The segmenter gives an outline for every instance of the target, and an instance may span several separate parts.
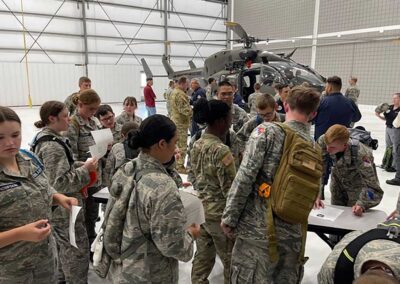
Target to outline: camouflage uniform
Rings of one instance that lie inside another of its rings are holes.
[[[91,157],[89,151],[89,147],[95,144],[94,140],[90,132],[101,129],[101,123],[94,117],[90,118],[89,121],[85,121],[77,111],[71,118],[71,122],[65,135],[69,140],[73,154],[74,160],[84,162]],[[97,169],[97,182],[91,187],[88,190],[89,197],[84,202],[86,228],[88,235],[90,245],[96,237],[95,224],[98,217],[99,207],[98,203],[95,202],[92,196],[95,193],[99,190],[102,183],[102,163],[100,159]]]
[[[262,93],[255,93],[257,92],[250,94],[248,98],[248,105],[250,109],[250,116],[252,116],[252,117],[257,115],[257,109],[255,103],[257,96],[261,94]]]
[[[245,123],[241,129],[237,132],[237,136],[239,148],[241,153],[243,153],[245,149],[246,144],[253,130],[264,121],[263,118],[262,118],[257,115],[256,116],[251,118],[248,122]],[[275,116],[273,120],[271,121],[278,122],[284,122],[286,117],[282,114],[275,112]]]
[[[235,168],[238,169],[240,165],[241,159],[240,153],[239,142],[237,136],[237,135],[231,128],[229,131],[229,139],[227,135],[226,140],[222,142],[229,147],[232,154],[234,158],[235,164]],[[189,143],[188,148],[188,157],[187,162],[188,176],[188,180],[193,179],[194,179],[193,171],[191,171],[191,151],[193,148],[194,143],[202,136],[204,132],[204,128],[201,132],[201,133],[200,137],[195,135],[192,137]]]
[[[113,283],[178,283],[178,260],[188,262],[193,256],[193,240],[190,234],[185,231],[186,218],[184,214],[184,210],[177,187],[174,181],[168,174],[164,166],[147,154],[141,152],[135,162],[136,168],[133,161],[124,165],[114,176],[111,192],[124,184],[132,173],[147,170],[156,171],[145,174],[138,183],[135,191],[137,199],[131,197],[123,231],[123,237],[121,251],[124,251],[135,242],[144,242],[135,252],[120,263],[112,262],[110,269],[110,277]],[[136,218],[137,212],[140,220]]]
[[[265,182],[271,184],[281,159],[285,137],[285,133],[279,126],[264,122],[253,131],[247,144],[243,159],[228,195],[226,207],[223,214],[222,222],[235,229],[236,239],[232,254],[231,271],[231,283],[299,283],[303,275],[303,263],[299,261],[301,255],[302,233],[301,224],[290,224],[275,216],[274,218],[277,242],[278,261],[272,262],[269,255],[269,245],[266,226],[267,218],[268,200],[258,195],[258,185]],[[313,141],[310,135],[310,126],[296,121],[287,121],[286,124],[305,139]]]
[[[357,104],[358,98],[360,94],[360,91],[358,87],[356,86],[350,86],[350,87],[346,89],[345,96],[353,101]]]
[[[366,210],[379,204],[383,196],[383,192],[380,186],[376,171],[372,152],[368,147],[361,143],[352,146],[352,142],[349,140],[347,148],[343,154],[330,155],[333,161],[330,186],[331,196],[331,204],[334,205],[348,206],[359,205],[365,210]],[[320,144],[323,151],[323,155],[326,155],[326,148],[325,135],[323,135],[318,139],[318,143]],[[354,157],[352,162],[351,147],[357,147],[357,157]]]
[[[115,122],[114,128],[111,129],[111,130],[113,137],[113,144],[117,143],[122,141],[121,132],[122,128],[122,124],[116,123]]]
[[[384,240],[373,240],[366,244],[362,247],[354,261],[354,273],[355,279],[360,277],[362,265],[367,261],[372,259],[384,263],[390,267],[398,279],[400,278],[400,267],[399,263],[400,245],[394,241]],[[334,284],[334,276],[336,264],[339,257],[344,248],[352,241],[364,233],[360,231],[356,231],[346,235],[336,246],[325,261],[318,275],[318,284]]]
[[[73,102],[73,98],[80,94],[78,93],[80,92],[76,92],[68,96],[64,102],[64,103],[66,106],[70,116],[72,116],[74,114],[76,110],[76,106]]]
[[[192,115],[192,110],[189,102],[189,98],[187,94],[179,88],[175,88],[171,94],[171,120],[175,123],[177,127],[178,139],[178,147],[180,151],[181,158],[177,162],[177,168],[180,170],[184,169],[184,163],[187,151],[188,131]]]
[[[43,219],[51,220],[51,215],[52,195],[56,192],[50,185],[46,176],[43,170],[34,160],[22,153],[17,153],[16,158],[20,173],[10,172],[0,166],[0,231],[2,232],[34,222]],[[55,272],[56,262],[55,260],[56,250],[54,238],[50,235],[47,239],[36,243],[34,242],[20,241],[7,246],[0,249],[0,283],[8,284],[11,283],[27,283],[31,284],[42,283],[55,283]]]
[[[238,132],[249,119],[249,118],[246,112],[236,104],[234,104],[231,106],[232,114],[232,129],[236,132]]]
[[[115,144],[114,144],[112,148],[107,157],[107,161],[106,162],[105,167],[103,170],[103,186],[108,187],[110,187],[111,183],[111,180],[117,169],[129,160],[126,157],[126,155],[124,147],[124,142],[120,142]],[[139,152],[138,150],[136,157],[139,153]]]
[[[116,117],[116,123],[120,124],[121,126],[127,122],[134,122],[138,125],[140,125],[142,121],[142,118],[136,115],[136,113],[134,117],[130,116],[124,111],[120,114],[120,115]]]
[[[64,274],[66,283],[87,283],[87,279],[89,266],[89,246],[85,223],[83,209],[79,212],[75,226],[76,241],[78,249],[72,246],[69,241],[69,210],[58,206],[53,212],[51,223],[54,234],[56,238],[58,249],[60,276]],[[80,207],[84,204],[80,190],[89,183],[90,179],[88,170],[83,167],[75,167],[70,165],[64,148],[58,143],[54,141],[45,141],[38,144],[34,151],[42,161],[45,167],[45,172],[51,185],[59,192],[71,197],[77,198]],[[49,128],[45,128],[37,135],[37,139],[43,136],[48,135],[54,136],[62,140],[65,139]]]
[[[192,283],[209,283],[207,279],[213,268],[215,261],[216,253],[220,258],[224,266],[224,275],[225,283],[229,283],[230,271],[231,252],[233,245],[233,241],[227,238],[220,227],[220,221],[226,202],[226,198],[236,172],[235,168],[234,159],[230,150],[219,138],[211,134],[204,133],[200,139],[195,142],[191,154],[191,170],[194,178],[188,179],[199,193],[199,198],[202,200],[205,212],[206,222],[201,225],[200,237],[196,240],[197,250],[193,261],[192,274]]]
[[[171,115],[171,95],[174,89],[172,88],[168,88],[164,94],[164,97],[166,101],[166,105],[167,111],[169,118]]]

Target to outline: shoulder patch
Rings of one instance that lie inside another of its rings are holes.
[[[265,127],[263,126],[258,126],[257,129],[257,134],[260,135],[265,133]]]
[[[364,164],[364,166],[370,166],[371,164],[371,160],[368,156],[364,156],[362,159]]]
[[[234,158],[231,152],[230,152],[226,154],[222,160],[222,162],[226,167],[230,165],[234,160]]]

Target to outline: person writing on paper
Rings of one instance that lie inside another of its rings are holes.
[[[323,151],[323,155],[329,154],[333,161],[333,167],[331,177],[330,189],[331,193],[331,204],[336,205],[352,207],[353,213],[358,216],[362,216],[363,212],[379,204],[383,196],[383,192],[380,186],[374,163],[374,158],[371,150],[367,146],[356,140],[350,139],[350,135],[348,129],[344,126],[336,124],[328,129],[325,134],[320,137],[318,141]],[[324,206],[323,202],[318,198],[315,204],[316,209]]]
[[[80,190],[90,183],[90,172],[96,172],[97,160],[93,159],[89,159],[84,162],[75,162],[72,157],[72,152],[67,139],[61,135],[61,132],[68,130],[69,122],[68,111],[64,103],[56,101],[48,101],[43,104],[40,109],[40,121],[36,122],[35,126],[42,129],[36,136],[31,146],[36,155],[40,158],[45,167],[45,172],[49,180],[50,185],[58,192],[76,198],[79,206],[83,206],[83,197]],[[87,283],[89,264],[89,244],[86,230],[83,210],[80,211],[76,220],[75,229],[77,248],[72,246],[69,241],[69,212],[63,208],[58,207],[52,213],[52,220],[53,230],[57,243],[59,263],[58,268],[59,268],[58,281],[70,283]]]
[[[55,283],[55,267],[56,263],[54,254],[55,242],[51,234],[52,228],[50,222],[52,205],[60,205],[69,210],[72,205],[77,205],[77,199],[56,192],[49,182],[41,162],[32,152],[20,150],[21,142],[21,121],[17,114],[9,108],[0,106],[0,283]]]
[[[136,203],[128,208],[124,228],[124,233],[121,246],[122,250],[137,244],[138,248],[129,256],[121,262],[112,262],[108,273],[113,283],[178,283],[178,260],[187,262],[192,258],[194,240],[198,237],[200,229],[198,224],[185,228],[186,218],[177,185],[166,169],[164,165],[172,160],[175,153],[178,136],[175,124],[166,116],[156,114],[144,119],[138,130],[129,135],[129,146],[134,149],[140,149],[140,155],[135,159],[127,163],[117,171],[113,178],[110,192],[119,188],[119,184],[125,184],[131,175],[138,174],[142,176],[135,188]]]
[[[100,105],[101,101],[99,96],[94,89],[89,89],[80,93],[76,103],[77,107],[77,110],[70,120],[68,130],[65,135],[69,140],[74,160],[84,162],[91,157],[89,150],[89,146],[94,146],[95,142],[90,132],[101,129],[101,125],[97,118],[93,117]],[[102,183],[102,164],[100,160],[96,173],[97,181],[92,186],[87,189],[88,196],[85,200],[84,205],[86,228],[90,245],[96,237],[95,226],[99,210],[99,204],[96,203],[92,195],[98,191],[99,191]]]
[[[201,227],[199,239],[196,241],[197,249],[193,262],[192,273],[191,277],[192,283],[206,283],[215,263],[216,252],[221,259],[224,266],[224,275],[225,283],[230,283],[230,271],[231,251],[233,247],[233,241],[225,236],[220,226],[221,217],[226,204],[226,199],[228,192],[235,177],[236,172],[234,159],[229,147],[224,144],[223,141],[228,133],[232,122],[232,113],[229,106],[225,103],[221,101],[215,100],[208,101],[202,98],[197,101],[194,105],[194,114],[193,118],[196,123],[207,124],[204,134],[195,142],[191,151],[191,167],[190,169],[193,173],[190,180],[199,193],[198,197],[202,200],[205,212],[206,222]]]

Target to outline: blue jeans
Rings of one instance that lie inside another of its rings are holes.
[[[147,111],[147,115],[150,116],[156,114],[156,107],[150,107],[146,106]]]

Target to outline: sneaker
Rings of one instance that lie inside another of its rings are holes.
[[[392,185],[400,186],[400,179],[394,178],[395,179],[387,180],[386,179],[386,183]]]
[[[386,168],[385,171],[390,172],[396,172],[396,169],[393,167],[388,167],[390,168]]]

